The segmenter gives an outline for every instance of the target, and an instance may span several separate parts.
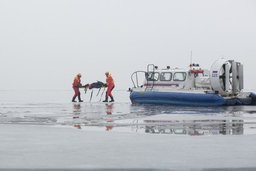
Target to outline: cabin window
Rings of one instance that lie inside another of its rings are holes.
[[[174,79],[172,80],[177,81],[185,81],[186,77],[186,73],[184,72],[177,72],[175,73],[174,74]]]
[[[208,70],[204,70],[203,76],[208,77],[209,77],[210,73]]]
[[[160,75],[160,81],[171,81],[172,77],[172,73],[170,72],[162,72]]]
[[[148,72],[147,71],[146,76],[147,81],[157,81],[159,78],[159,73],[157,72]]]

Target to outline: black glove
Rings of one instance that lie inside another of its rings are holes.
[[[83,88],[82,84],[80,82],[80,85],[79,83],[77,87],[79,88]]]

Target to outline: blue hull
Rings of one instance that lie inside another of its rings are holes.
[[[203,106],[219,106],[226,105],[226,101],[224,98],[217,94],[210,94],[190,93],[169,92],[151,92],[153,91],[137,92],[133,91],[130,95],[131,102],[134,104],[167,104],[174,105]]]

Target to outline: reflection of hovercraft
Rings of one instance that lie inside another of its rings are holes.
[[[145,131],[146,133],[157,134],[162,134],[191,135],[195,136],[204,135],[220,135],[218,134],[227,135],[242,135],[244,132],[244,125],[243,120],[217,120],[211,119],[209,120],[157,120],[144,120],[145,124]]]

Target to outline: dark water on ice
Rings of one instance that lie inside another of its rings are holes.
[[[97,91],[95,91],[90,102],[90,92],[82,95],[84,102],[80,103],[74,103],[70,102],[73,94],[71,90],[66,91],[54,90],[33,90],[19,91],[15,90],[9,91],[0,91],[1,98],[0,101],[0,124],[45,125],[64,127],[70,127],[76,129],[94,130],[103,131],[134,132],[134,133],[157,134],[180,135],[237,135],[256,134],[256,106],[211,107],[187,107],[159,105],[132,105],[129,100],[129,92],[118,90],[114,92],[116,103],[102,103],[101,91],[97,97]]]

